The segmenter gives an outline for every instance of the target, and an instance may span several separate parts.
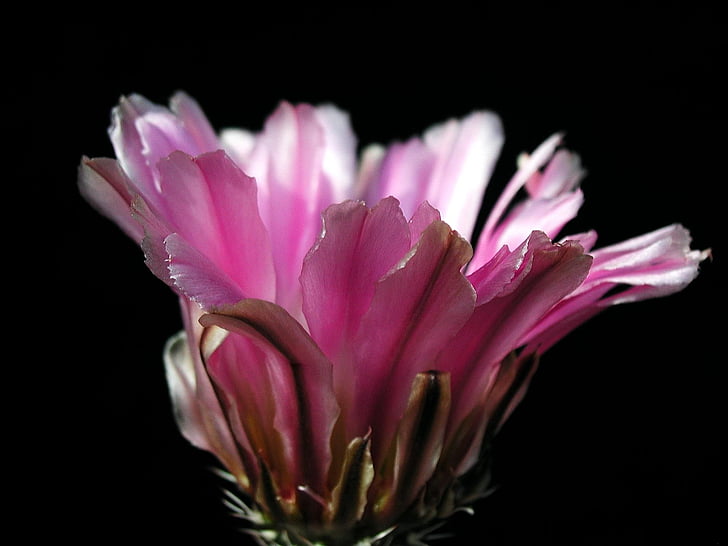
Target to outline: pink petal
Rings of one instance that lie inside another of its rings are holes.
[[[555,238],[566,224],[576,216],[584,200],[583,193],[579,190],[578,190],[547,199],[529,199],[515,206],[509,213],[507,217],[494,231],[489,238],[490,249],[500,248],[504,245],[514,247],[527,238],[530,233],[535,229],[542,231],[550,237]],[[487,250],[483,248],[479,251],[491,254],[493,250]]]
[[[700,262],[710,256],[710,251],[695,251],[690,249],[691,238],[689,232],[682,226],[674,224],[611,246],[596,250],[592,253],[594,257],[594,264],[583,290],[590,289],[600,283],[609,283],[613,286],[618,285],[625,285],[633,287],[602,300],[600,305],[609,305],[667,295],[681,290],[697,276]]]
[[[556,134],[543,142],[531,155],[523,155],[519,161],[519,168],[505,188],[487,218],[479,238],[469,270],[473,271],[483,265],[504,245],[515,247],[534,230],[542,231],[554,239],[566,223],[575,217],[583,201],[583,194],[576,188],[584,175],[578,155],[564,150],[556,150],[562,141],[562,135]],[[518,193],[525,186],[529,196],[519,204],[513,206]]]
[[[259,399],[256,404],[273,403],[275,414],[275,428],[287,442],[284,448],[292,450],[282,455],[290,461],[292,475],[301,477],[301,481],[293,485],[308,486],[321,496],[327,491],[327,474],[331,459],[331,436],[339,411],[334,394],[331,364],[297,321],[277,305],[260,300],[246,299],[218,313],[203,315],[199,322],[205,327],[217,326],[231,332],[232,336],[243,339],[232,342],[236,351],[259,351],[258,356],[251,361],[232,358],[221,358],[215,362],[213,374],[230,395],[244,403],[240,383],[246,381],[249,374],[263,374],[262,368],[256,373],[255,366],[268,367],[269,389],[256,390],[256,385],[251,385],[251,396],[269,396],[269,400]],[[226,379],[224,374],[233,374]],[[255,378],[260,382],[265,378]]]
[[[490,112],[476,112],[459,121],[452,120],[429,129],[422,139],[413,139],[403,144],[394,144],[383,154],[370,149],[365,155],[362,197],[368,202],[375,202],[388,195],[394,195],[400,200],[406,216],[410,216],[423,201],[428,201],[441,212],[443,219],[465,236],[470,237],[476,221],[484,191],[494,167],[503,142],[502,128],[499,118]]]
[[[580,287],[551,310],[529,335],[531,345],[544,351],[577,327],[611,305],[665,296],[682,290],[697,276],[700,262],[709,257],[710,251],[694,251],[690,249],[690,236],[687,230],[679,225],[672,225],[593,252],[594,261],[588,277]]]
[[[334,371],[337,392],[342,403],[348,405],[353,398],[352,361],[351,342],[364,314],[368,310],[374,293],[375,285],[410,248],[409,228],[396,200],[389,197],[370,210],[363,203],[350,201],[329,207],[323,214],[324,230],[319,240],[304,261],[301,282],[303,293],[303,309],[311,334],[325,354],[338,363]]]
[[[170,338],[165,348],[164,360],[167,380],[176,420],[182,433],[194,446],[211,451],[222,462],[244,488],[249,486],[251,480],[255,481],[257,474],[257,465],[247,443],[237,438],[237,445],[215,392],[202,362],[199,348],[202,329],[197,320],[199,313],[197,306],[183,304],[183,318],[185,322],[185,331]]]
[[[190,97],[179,92],[171,101],[177,112],[173,112],[166,108],[155,104],[136,94],[121,98],[119,105],[112,111],[112,122],[109,133],[117,158],[125,171],[133,181],[137,191],[151,206],[156,207],[160,200],[158,182],[157,163],[163,158],[175,151],[181,151],[191,155],[196,155],[217,150],[219,145],[212,129],[200,109]]]
[[[143,237],[142,228],[130,213],[130,208],[133,198],[131,182],[121,168],[116,160],[104,158],[89,159],[84,158],[79,169],[78,185],[82,196],[100,212],[116,223],[130,237],[139,243]]]
[[[554,245],[544,233],[534,232],[526,242],[527,251],[522,260],[506,260],[501,258],[500,263],[517,267],[510,282],[503,283],[501,292],[477,307],[468,322],[444,351],[437,368],[452,372],[454,392],[462,392],[456,403],[454,420],[462,419],[485,387],[490,373],[490,367],[503,360],[509,353],[518,348],[525,342],[524,338],[546,313],[563,298],[578,288],[587,276],[592,260],[578,244],[570,242],[560,245]]]
[[[153,252],[151,245],[144,245],[148,265],[155,273],[161,269],[161,261],[166,268],[166,275],[177,291],[188,299],[197,303],[204,309],[213,310],[245,298],[239,285],[212,261],[185,240],[179,234],[173,233],[164,239],[164,259],[160,261],[158,252]],[[166,281],[166,277],[161,278]]]
[[[298,282],[304,258],[321,231],[321,213],[331,204],[343,198],[341,188],[353,182],[353,171],[348,177],[352,182],[340,181],[349,167],[345,150],[350,145],[341,115],[331,110],[319,111],[308,105],[294,106],[285,102],[267,119],[263,133],[256,138],[253,149],[247,153],[247,162],[241,165],[245,171],[256,178],[260,189],[261,216],[270,233],[278,290],[276,300],[297,317],[301,317],[301,290]]]
[[[364,317],[355,341],[358,400],[356,404],[355,427],[351,434],[357,436],[371,425],[373,429],[373,454],[376,462],[383,446],[389,445],[396,426],[396,419],[403,413],[411,384],[416,374],[433,368],[436,356],[445,343],[456,333],[472,313],[475,297],[473,286],[462,276],[461,269],[471,256],[471,246],[455,233],[443,222],[434,222],[424,231],[420,240],[406,256],[377,284],[371,307]]]
[[[274,273],[269,238],[258,213],[255,181],[247,176],[222,152],[218,151],[192,158],[180,152],[175,152],[159,163],[160,187],[165,199],[160,214],[171,231],[195,251],[186,253],[178,262],[186,267],[194,267],[201,263],[193,255],[205,256],[208,264],[192,277],[209,273],[209,264],[220,270],[217,276],[231,279],[235,284],[239,298],[220,303],[232,303],[246,297],[275,298]],[[188,293],[195,294],[199,302],[208,298],[197,291],[204,286],[198,284],[194,289],[182,285],[179,278],[176,283]]]
[[[219,140],[213,128],[197,102],[191,97],[183,92],[176,92],[170,100],[170,109],[177,117],[185,130],[186,134],[183,142],[186,143],[193,141],[198,153],[203,153],[209,151],[215,151],[220,148]],[[179,148],[183,151],[192,152]]]
[[[526,189],[531,199],[551,199],[575,189],[586,174],[582,167],[580,156],[567,150],[562,149],[555,152],[553,156],[544,169],[543,173],[537,172],[532,175],[525,184]]]

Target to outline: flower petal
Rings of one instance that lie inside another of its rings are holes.
[[[219,147],[213,131],[200,109],[191,98],[179,93],[172,99],[173,105],[179,115],[136,94],[121,98],[119,104],[112,112],[112,123],[109,129],[109,135],[117,157],[122,167],[132,180],[138,192],[154,208],[160,200],[156,166],[159,160],[175,151],[181,151],[191,155],[197,155],[215,150]]]
[[[373,485],[374,510],[377,517],[388,523],[395,521],[397,516],[408,508],[421,492],[437,466],[442,449],[449,415],[451,396],[449,374],[434,371],[416,373],[404,414],[398,424],[396,437],[389,450],[387,457],[378,470],[377,477]]]
[[[525,343],[527,335],[550,309],[566,296],[578,288],[587,276],[592,260],[577,243],[553,244],[547,236],[540,232],[534,232],[525,243],[527,250],[522,260],[501,262],[516,264],[518,268],[509,282],[503,284],[501,292],[476,308],[471,318],[443,352],[437,364],[438,369],[451,371],[454,391],[461,392],[454,409],[454,422],[464,418],[476,402],[487,383],[491,367],[502,361],[507,355]]]
[[[207,258],[207,266],[190,277],[201,281],[212,265],[221,271],[216,277],[225,277],[234,281],[239,297],[222,303],[233,303],[245,297],[275,298],[275,290],[272,257],[268,235],[258,213],[255,181],[247,176],[222,152],[218,151],[192,158],[181,152],[175,152],[159,163],[160,184],[165,200],[159,213],[172,232],[178,234],[195,252],[188,252],[179,262],[190,268],[202,262],[190,259],[193,253]],[[194,289],[181,285],[178,278],[176,283],[186,292],[200,301],[208,299],[198,291],[205,287],[198,283]]]
[[[371,210],[362,203],[350,201],[329,207],[323,214],[324,228],[322,235],[305,260],[301,277],[303,296],[303,309],[311,334],[325,354],[337,363],[334,372],[336,391],[342,405],[349,407],[354,397],[352,341],[364,314],[371,304],[376,282],[387,273],[410,248],[409,228],[396,200],[388,197]]]
[[[78,182],[80,194],[100,212],[116,223],[130,237],[138,243],[143,239],[143,229],[130,213],[130,207],[134,196],[131,189],[133,185],[116,160],[105,158],[97,158],[93,159],[83,158],[79,170]]]
[[[472,254],[470,245],[442,221],[433,222],[424,232],[420,240],[392,271],[378,282],[370,309],[364,317],[355,341],[357,403],[356,407],[354,434],[371,426],[373,430],[373,454],[376,462],[382,451],[382,446],[390,445],[397,423],[392,417],[403,414],[413,379],[417,373],[431,369],[439,352],[472,314],[475,298],[473,287],[460,271]]]
[[[580,287],[551,310],[530,334],[532,344],[546,350],[576,327],[611,305],[665,296],[682,290],[698,275],[700,263],[710,256],[710,250],[698,251],[690,249],[691,238],[689,232],[682,226],[674,224],[611,246],[593,251],[594,263],[587,278]]]
[[[565,224],[575,217],[583,201],[583,197],[577,186],[585,174],[577,154],[564,150],[557,150],[564,136],[558,133],[545,140],[531,155],[523,154],[519,159],[519,168],[508,183],[490,212],[480,233],[473,260],[469,266],[469,271],[474,271],[485,263],[504,245],[515,247],[534,230],[543,231],[553,239]],[[511,207],[517,195],[524,185],[528,193],[528,198],[517,206]]]
[[[256,178],[260,190],[261,216],[270,233],[278,288],[276,301],[297,318],[301,318],[301,290],[298,282],[304,258],[317,239],[321,229],[321,214],[330,204],[344,199],[343,186],[353,183],[354,171],[347,156],[354,153],[346,150],[353,144],[353,137],[347,133],[345,117],[332,107],[318,110],[309,105],[296,106],[283,102],[266,121],[264,131],[256,137],[253,149],[247,153],[247,160],[240,165],[247,173]],[[346,176],[349,167],[353,171]]]
[[[331,436],[339,411],[333,388],[332,365],[297,321],[277,305],[260,300],[246,299],[217,313],[203,315],[199,322],[205,327],[217,326],[248,340],[270,357],[280,355],[284,360],[275,359],[275,376],[271,376],[274,388],[269,391],[276,403],[276,429],[290,442],[290,447],[297,450],[289,454],[291,463],[297,466],[292,471],[294,475],[301,475],[304,481],[295,485],[305,485],[323,497],[327,489],[327,474],[331,459]],[[221,359],[218,366],[241,366],[241,362]],[[228,385],[237,394],[238,382]]]
[[[365,163],[362,196],[367,202],[375,202],[388,195],[394,195],[401,201],[404,214],[410,217],[422,201],[428,201],[441,212],[443,219],[465,236],[470,238],[476,221],[484,191],[494,167],[503,142],[502,126],[498,117],[490,112],[476,112],[459,121],[452,120],[428,129],[422,140],[415,138],[403,144],[395,144],[383,153],[380,148],[368,148],[364,153]]]
[[[176,420],[183,435],[195,446],[209,451],[219,458],[226,468],[237,480],[242,487],[246,488],[257,479],[257,468],[246,441],[239,438],[233,439],[233,435],[200,357],[199,347],[202,330],[200,326],[190,321],[200,313],[196,306],[183,305],[183,315],[186,330],[170,338],[165,347],[164,360],[167,380]]]

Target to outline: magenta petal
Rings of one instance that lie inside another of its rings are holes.
[[[415,211],[409,221],[411,241],[415,242],[419,240],[422,234],[433,222],[441,220],[440,212],[429,204],[429,202],[424,201]]]
[[[349,403],[354,395],[349,391],[353,388],[352,375],[351,341],[373,297],[376,281],[386,274],[410,248],[409,228],[395,198],[387,198],[370,210],[363,203],[350,201],[329,207],[323,214],[324,229],[321,237],[305,260],[301,277],[303,296],[303,309],[311,334],[325,354],[337,361],[335,380],[342,403]]]
[[[246,175],[222,152],[218,151],[192,158],[180,152],[174,153],[159,163],[160,185],[165,198],[164,208],[159,214],[164,217],[171,231],[178,234],[197,254],[205,256],[208,262],[221,271],[219,275],[233,280],[241,297],[275,298],[274,272],[268,235],[258,213],[255,181]],[[243,298],[239,298],[225,302],[230,304]],[[184,259],[187,264],[195,262]]]
[[[242,299],[244,295],[237,284],[210,260],[177,234],[171,234],[163,241],[167,257],[165,261],[169,278],[177,289],[181,293],[188,299],[197,303],[204,309],[213,310]],[[145,248],[149,260],[151,246]]]
[[[202,315],[200,322],[204,327],[217,326],[247,340],[266,356],[272,383],[269,392],[275,401],[276,422],[275,427],[296,451],[290,454],[291,460],[298,467],[292,472],[303,478],[297,485],[310,487],[321,496],[327,489],[327,474],[331,459],[331,433],[340,412],[334,395],[331,363],[297,321],[279,306],[260,300],[245,299],[219,313]],[[248,365],[237,359],[219,359],[219,366],[231,366]],[[229,384],[234,396],[237,392],[237,381]],[[260,362],[249,365],[262,365],[266,363]]]
[[[527,341],[527,335],[550,309],[566,296],[578,288],[587,276],[592,260],[577,243],[568,242],[561,245],[553,244],[543,233],[534,232],[526,242],[527,252],[514,273],[511,281],[504,284],[501,292],[476,308],[470,320],[458,334],[439,362],[440,369],[451,371],[453,379],[453,389],[463,394],[456,402],[455,419],[463,419],[485,385],[490,368]],[[459,358],[452,358],[456,353]]]
[[[376,459],[383,445],[389,445],[396,426],[396,418],[402,415],[415,374],[434,368],[435,360],[440,351],[471,315],[475,299],[473,287],[460,271],[472,254],[471,246],[442,222],[434,222],[424,231],[420,240],[392,271],[378,283],[370,309],[364,317],[355,341],[358,402],[354,418],[359,424],[355,427],[354,434],[373,426],[373,453]]]

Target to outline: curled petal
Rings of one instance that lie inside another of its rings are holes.
[[[339,411],[334,393],[331,364],[299,324],[279,306],[260,300],[246,299],[217,313],[205,314],[200,319],[200,323],[207,328],[214,326],[224,329],[254,345],[256,350],[264,352],[268,361],[277,363],[271,370],[274,388],[261,390],[269,393],[272,400],[276,400],[276,429],[288,440],[291,452],[285,455],[292,466],[291,473],[301,479],[296,485],[306,485],[321,495],[327,491],[327,474],[331,459],[331,436]],[[229,368],[243,362],[239,359],[220,359],[219,365]],[[237,396],[237,380],[226,384],[232,395]]]
[[[578,326],[611,305],[665,296],[682,290],[698,275],[700,263],[710,256],[710,250],[703,251],[691,250],[690,246],[691,240],[689,232],[682,226],[674,224],[629,240],[593,251],[594,262],[589,274],[582,286],[552,309],[531,334],[531,344],[545,350]]]
[[[249,450],[245,448],[247,442],[234,438],[228,422],[216,396],[198,353],[194,353],[190,350],[191,346],[199,346],[193,341],[199,339],[197,333],[201,329],[193,327],[179,333],[169,339],[165,347],[164,360],[167,381],[175,417],[180,430],[187,440],[197,447],[215,454],[245,490],[256,479],[257,471]]]
[[[432,371],[419,373],[415,376],[406,408],[397,428],[397,434],[387,456],[381,465],[374,486],[374,510],[378,517],[385,521],[394,521],[398,513],[406,510],[420,493],[438,465],[449,415],[451,396],[449,374]]]

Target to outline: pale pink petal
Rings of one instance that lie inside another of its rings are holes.
[[[665,296],[682,290],[697,276],[700,263],[710,255],[710,251],[695,251],[690,249],[690,235],[686,229],[677,224],[668,226],[614,245],[597,250],[592,253],[594,260],[589,275],[581,286],[551,310],[527,336],[532,347],[545,351],[574,329],[611,305]]]
[[[245,170],[248,168],[251,160],[251,155],[254,150],[257,136],[251,131],[238,128],[225,128],[220,133],[220,143],[222,147],[238,165]]]
[[[215,151],[220,148],[219,139],[209,121],[197,102],[187,94],[183,92],[177,92],[172,97],[170,101],[170,108],[180,121],[187,135],[183,142],[187,143],[191,139],[198,150],[198,154],[210,151]],[[192,152],[179,148],[182,151]]]
[[[604,306],[667,295],[682,290],[697,276],[701,262],[710,256],[710,251],[699,251],[690,249],[691,238],[689,232],[681,225],[673,224],[644,235],[593,252],[594,266],[585,284],[587,289],[597,284],[606,282],[616,285],[628,285],[633,287],[610,296],[599,303]]]
[[[192,99],[183,94],[176,94],[172,101],[175,112],[151,102],[138,94],[120,98],[119,105],[112,111],[112,123],[109,129],[109,135],[117,157],[122,167],[134,183],[137,192],[152,206],[156,207],[160,201],[157,165],[160,160],[175,151],[181,151],[193,156],[216,150],[219,146],[216,138],[212,138],[213,131],[202,112]]]
[[[583,196],[577,186],[585,174],[577,155],[565,150],[557,150],[563,139],[562,134],[555,134],[541,144],[531,155],[523,154],[519,160],[519,168],[505,188],[487,218],[477,243],[473,259],[468,270],[473,271],[483,265],[504,245],[514,247],[519,244],[534,230],[542,231],[554,239],[566,223],[575,217],[583,201]],[[527,190],[527,196],[520,204],[515,200],[523,187]]]
[[[417,373],[434,368],[436,356],[444,345],[460,328],[471,315],[475,299],[474,287],[462,276],[461,269],[472,254],[471,246],[442,222],[434,222],[424,231],[420,240],[392,271],[378,282],[370,309],[364,317],[355,341],[357,382],[356,389],[358,396],[354,418],[358,424],[351,433],[357,435],[371,426],[374,432],[372,452],[376,460],[381,454],[382,447],[390,444],[396,425],[396,417],[402,415],[412,381]]]
[[[476,112],[461,120],[452,120],[433,127],[424,134],[423,139],[412,139],[403,144],[394,144],[383,155],[380,148],[371,148],[364,152],[361,196],[368,202],[375,202],[388,195],[394,195],[399,199],[406,216],[411,216],[423,201],[428,201],[441,212],[443,219],[466,237],[471,237],[484,191],[494,167],[503,142],[502,126],[498,117],[490,112]]]
[[[532,199],[550,199],[571,191],[577,187],[586,174],[581,164],[581,160],[579,155],[564,149],[556,150],[543,172],[537,172],[531,175],[525,185],[526,190]]]
[[[321,213],[340,196],[338,185],[331,182],[347,169],[343,163],[336,160],[329,146],[336,150],[348,146],[333,136],[345,131],[339,127],[345,123],[330,110],[323,114],[309,105],[296,106],[283,102],[267,120],[263,132],[257,136],[254,147],[248,154],[247,160],[241,167],[257,180],[260,190],[261,215],[271,237],[278,289],[275,301],[293,313],[297,318],[301,318],[301,290],[298,282],[304,257],[315,242],[321,230]]]
[[[89,159],[84,158],[79,169],[78,183],[80,194],[100,212],[116,223],[127,235],[139,244],[143,237],[143,231],[138,222],[132,217],[130,207],[134,197],[131,192],[132,184],[115,159],[102,158]]]
[[[546,199],[529,199],[520,203],[511,210],[506,218],[494,231],[490,236],[489,243],[490,250],[485,251],[485,255],[492,254],[493,250],[504,246],[515,247],[528,237],[531,232],[535,229],[542,231],[552,238],[556,238],[564,226],[576,216],[584,200],[581,190],[577,190]],[[484,248],[479,249],[482,253]]]
[[[331,190],[329,202],[334,203],[353,197],[353,189],[355,185],[357,169],[357,141],[348,114],[333,105],[323,105],[315,108],[315,115],[324,132],[324,152],[322,166],[323,173]]]

